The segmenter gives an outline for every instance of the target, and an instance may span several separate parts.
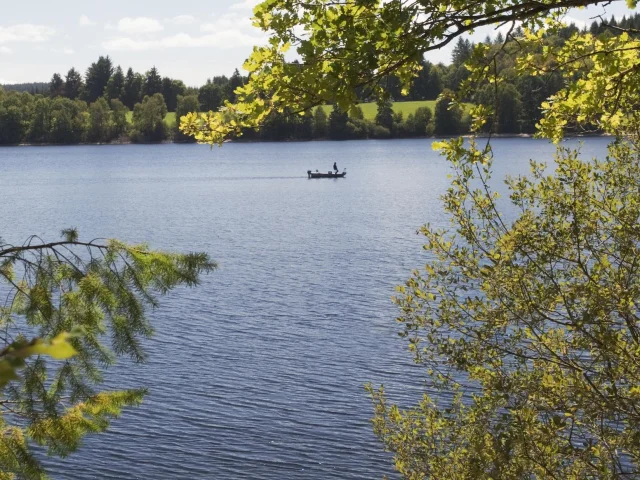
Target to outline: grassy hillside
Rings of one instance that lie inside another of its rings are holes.
[[[418,101],[396,102],[393,106],[394,111],[403,113],[405,119],[410,114],[415,112],[419,107],[429,107],[433,112],[436,101],[431,100],[429,101]],[[365,119],[373,121],[375,118],[377,111],[377,107],[375,103],[363,103],[359,105],[363,111]],[[176,121],[176,116],[175,112],[169,112],[165,118],[165,123],[169,126],[173,126]],[[324,105],[323,108],[328,116],[334,108],[330,105]],[[132,119],[132,112],[129,112],[127,117],[130,123]]]
[[[164,120],[167,125],[172,126],[175,124],[176,120],[176,113],[174,112],[168,112]]]
[[[174,125],[176,120],[176,116],[175,112],[168,112],[164,120],[166,124],[170,127]],[[127,114],[127,119],[131,124],[132,120],[133,112],[129,111]]]
[[[417,101],[397,102],[393,104],[393,110],[398,113],[402,112],[405,119],[410,114],[415,112],[419,107],[429,107],[433,112],[436,101],[432,100],[428,101]],[[363,110],[364,118],[368,120],[374,120],[377,112],[377,107],[375,103],[361,103],[360,106]],[[334,108],[330,105],[324,105],[323,108],[328,116]]]

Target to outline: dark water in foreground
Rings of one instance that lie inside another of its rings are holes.
[[[447,163],[432,151],[429,140],[270,144],[229,144],[220,149],[193,145],[0,148],[0,236],[15,244],[34,234],[56,239],[61,228],[77,226],[83,238],[115,237],[132,242],[146,241],[156,248],[206,251],[221,264],[219,271],[205,278],[199,289],[173,291],[151,317],[158,333],[148,344],[148,365],[116,369],[108,377],[112,386],[148,386],[151,392],[141,408],[128,410],[107,434],[88,438],[82,450],[65,461],[47,460],[56,479],[191,479],[200,478],[249,479],[369,479],[392,473],[390,457],[383,453],[370,428],[371,407],[362,386],[365,382],[384,383],[393,398],[403,403],[421,394],[421,370],[413,366],[394,321],[396,311],[390,300],[394,288],[426,261],[416,229],[423,224],[446,225],[438,199],[447,187]],[[531,139],[495,139],[496,177],[528,171],[528,159],[547,160],[554,147]],[[307,180],[306,169],[329,170],[335,161],[349,172],[345,180]],[[588,155],[603,155],[607,140],[589,138],[582,149]]]

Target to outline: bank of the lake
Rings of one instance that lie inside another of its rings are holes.
[[[318,142],[334,142],[339,143],[353,141],[409,141],[414,140],[435,141],[461,137],[465,138],[494,139],[535,139],[535,135],[531,134],[498,134],[480,133],[472,135],[468,134],[462,135],[432,136],[419,137],[410,139],[400,138],[396,138],[376,139],[368,138],[349,140],[332,140],[327,138],[307,140],[283,140],[279,141],[259,140],[249,140],[240,138],[227,140],[225,143],[247,144],[260,143],[299,143],[304,144]],[[67,145],[63,144],[37,144],[23,143],[16,145],[0,145],[0,148],[21,147],[59,147],[88,146],[117,146],[136,145],[140,146],[149,145],[194,145],[196,142],[176,142],[168,140],[158,142],[136,143],[129,140],[105,143],[87,143],[71,144]],[[611,138],[611,135],[598,133],[588,133],[576,135],[567,135],[565,140],[577,140],[591,138]]]

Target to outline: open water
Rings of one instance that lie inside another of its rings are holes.
[[[147,345],[150,360],[146,365],[117,367],[108,374],[108,387],[147,386],[151,392],[140,408],[128,410],[107,433],[88,438],[79,452],[66,460],[46,459],[55,479],[374,479],[393,472],[390,455],[385,454],[370,429],[372,409],[363,387],[364,383],[384,384],[392,398],[403,404],[420,397],[422,372],[413,364],[395,323],[396,309],[390,300],[395,288],[427,261],[416,231],[423,223],[447,226],[438,197],[448,188],[448,163],[432,151],[430,140],[230,144],[220,148],[192,145],[37,147],[0,148],[0,235],[6,241],[19,244],[32,234],[55,240],[62,228],[76,226],[82,238],[113,237],[132,242],[149,242],[154,248],[208,252],[221,265],[218,271],[204,278],[200,288],[173,290],[151,316],[157,333]],[[543,141],[527,139],[495,139],[496,185],[504,175],[528,172],[528,159],[547,160],[555,148]],[[307,179],[306,170],[330,171],[334,161],[348,172],[346,179]],[[607,139],[586,139],[582,148],[585,156],[604,155]]]

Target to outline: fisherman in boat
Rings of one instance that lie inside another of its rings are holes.
[[[338,174],[339,171],[337,166],[337,162],[334,162],[333,168],[336,174]]]

